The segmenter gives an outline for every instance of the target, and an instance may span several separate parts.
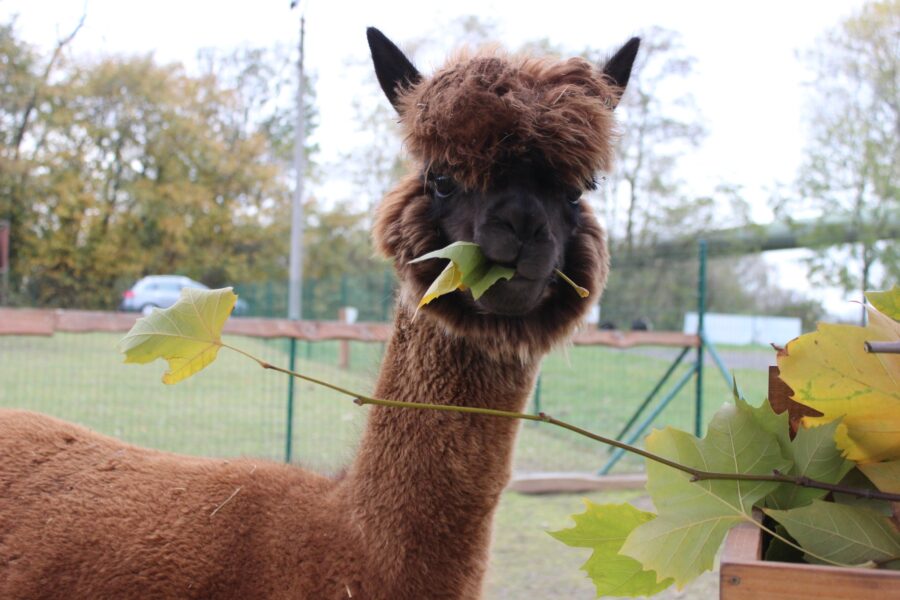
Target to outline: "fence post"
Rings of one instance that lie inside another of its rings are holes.
[[[292,459],[293,425],[294,399],[294,394],[295,378],[289,374],[287,400],[285,455],[285,462],[290,463]],[[296,353],[297,341],[295,337],[291,337],[289,347],[289,368],[292,372],[296,370]]]
[[[697,335],[699,339],[699,343],[697,347],[696,370],[695,434],[698,438],[702,436],[703,422],[703,370],[705,335],[704,324],[704,317],[706,308],[707,278],[706,266],[707,260],[707,241],[702,238],[699,242],[698,304],[698,326]]]

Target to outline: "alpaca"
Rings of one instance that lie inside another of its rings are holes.
[[[49,417],[12,409],[0,413],[0,599],[106,598],[375,599],[478,598],[485,572],[493,513],[510,475],[517,421],[439,411],[373,407],[356,457],[341,478],[331,479],[288,465],[251,459],[218,460],[189,457],[135,447]],[[614,130],[612,112],[625,88],[639,42],[633,38],[600,69],[579,58],[559,61],[504,54],[497,50],[459,53],[430,78],[421,75],[403,53],[377,29],[369,28],[368,39],[378,81],[398,113],[409,151],[422,169],[405,177],[377,208],[373,238],[379,250],[394,260],[400,283],[394,326],[374,395],[397,400],[523,410],[543,354],[566,339],[588,310],[589,303],[555,278],[554,268],[563,269],[596,299],[605,284],[608,261],[602,229],[580,197],[598,171],[609,168]],[[465,290],[439,297],[413,317],[418,300],[444,265],[435,260],[411,264],[409,260],[456,240],[477,241],[490,260],[515,267],[515,276],[492,287],[476,302]]]

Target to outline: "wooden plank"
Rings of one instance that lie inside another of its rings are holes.
[[[376,342],[384,342],[389,339],[392,328],[390,324],[382,323],[358,323],[350,324],[338,322],[294,321],[282,319],[243,318],[230,318],[225,325],[224,332],[228,334],[267,338],[292,337],[302,340],[316,341],[331,340],[342,340]]]
[[[604,491],[630,489],[642,489],[646,484],[646,474],[629,474],[600,476],[575,472],[577,473],[545,473],[514,476],[507,487],[508,490],[529,494],[564,493],[581,493],[595,491]]]
[[[580,331],[574,336],[573,343],[577,345],[603,345],[622,349],[641,346],[697,347],[701,344],[697,335],[666,331],[629,331],[586,329]]]
[[[50,336],[54,334],[56,317],[53,311],[34,309],[0,308],[0,335],[31,335]]]
[[[338,340],[377,342],[387,342],[393,329],[390,323],[347,323],[336,321],[295,321],[279,319],[232,317],[225,323],[224,332],[228,334],[267,338],[294,338],[311,341]],[[0,335],[51,335],[53,331],[80,332],[127,332],[139,316],[135,313],[72,310],[21,309],[0,308]],[[696,347],[700,344],[697,336],[678,332],[646,331],[612,331],[591,329],[578,332],[572,341],[577,345],[604,345],[623,349],[638,346]]]
[[[127,332],[134,324],[136,320],[140,315],[136,313],[93,311],[69,310],[59,309],[55,311],[56,317],[56,331],[81,333],[94,332]]]
[[[0,308],[0,335],[52,335],[55,331],[84,333],[91,332],[127,332],[140,315],[134,313],[53,309],[34,309]],[[392,326],[387,323],[348,323],[324,321],[295,321],[284,319],[273,319],[232,317],[226,323],[223,330],[226,334],[268,338],[283,337],[314,341],[337,340],[376,342],[386,342],[390,337]]]
[[[802,597],[829,600],[854,600],[866,598],[873,594],[879,600],[900,599],[900,571],[834,567],[818,565],[787,563],[761,560],[762,544],[761,529],[748,523],[733,528],[727,535],[720,562],[720,600],[795,600]]]
[[[900,572],[884,570],[831,567],[814,565],[759,561],[735,563],[720,563],[720,600],[796,600],[800,598],[814,598],[818,600],[859,600],[870,598],[878,600],[900,599]]]

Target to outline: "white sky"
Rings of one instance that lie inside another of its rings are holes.
[[[803,112],[807,99],[803,83],[810,78],[797,54],[861,5],[861,0],[668,1],[664,0],[556,0],[545,3],[505,0],[455,0],[449,3],[401,0],[386,2],[369,1],[309,0],[307,8],[307,67],[317,78],[320,124],[316,136],[322,162],[336,161],[346,151],[354,129],[352,103],[358,70],[345,68],[349,61],[363,61],[369,56],[364,33],[366,25],[375,25],[397,42],[414,38],[462,15],[475,14],[498,23],[499,42],[510,47],[544,37],[575,52],[589,46],[612,50],[641,29],[658,26],[679,31],[687,54],[696,58],[692,91],[710,134],[701,147],[680,165],[691,192],[708,195],[717,183],[741,184],[759,222],[771,219],[766,202],[776,182],[791,183],[800,162],[805,138]],[[85,8],[88,20],[72,45],[75,52],[82,55],[154,52],[158,60],[190,63],[200,48],[248,45],[297,44],[299,13],[289,10],[289,0],[155,0],[0,0],[0,15],[19,14],[19,32],[28,41],[47,47],[73,28]],[[803,270],[779,253],[778,265],[785,281],[796,283]],[[846,306],[839,294],[829,293],[827,307],[836,313]],[[437,65],[418,64],[426,72]]]

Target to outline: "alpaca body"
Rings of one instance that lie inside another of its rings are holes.
[[[492,516],[509,477],[517,422],[492,416],[375,406],[371,411],[357,456],[342,479],[332,480],[290,466],[248,459],[229,461],[193,458],[137,448],[48,417],[20,411],[0,410],[0,596],[3,600],[141,598],[467,600],[479,597],[487,562]],[[378,207],[372,235],[377,248],[394,262],[400,284],[394,330],[373,395],[392,400],[522,411],[544,354],[567,339],[604,288],[608,262],[604,233],[582,196],[598,170],[608,170],[613,140],[612,111],[624,90],[639,42],[631,39],[600,69],[580,58],[558,61],[506,55],[495,51],[459,55],[431,78],[424,78],[398,48],[378,31],[370,28],[368,38],[378,82],[398,112],[407,145],[420,170],[405,177]],[[413,317],[419,299],[444,266],[440,261],[410,261],[455,241],[477,242],[489,261],[516,268],[512,279],[496,283],[477,299],[462,290],[439,297]],[[592,294],[584,300],[556,277],[559,268]]]
[[[346,564],[351,549],[345,521],[325,508],[334,483],[295,468],[266,461],[240,460],[232,461],[192,458],[138,448],[40,414],[0,410],[0,475],[4,484],[0,502],[0,597],[11,600],[117,598],[312,598],[303,583],[328,580],[327,565]]]

